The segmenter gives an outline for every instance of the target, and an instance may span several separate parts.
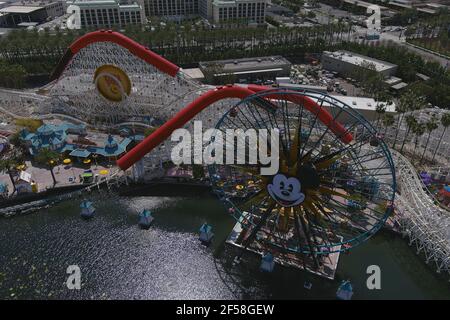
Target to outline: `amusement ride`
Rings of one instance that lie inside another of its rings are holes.
[[[317,270],[322,266],[324,258],[336,253],[349,250],[366,241],[384,225],[396,208],[397,201],[395,197],[399,180],[403,191],[400,199],[407,199],[409,190],[404,188],[406,176],[398,179],[391,151],[372,125],[355,110],[337,99],[318,92],[251,85],[230,85],[215,87],[198,83],[185,74],[182,69],[143,46],[117,32],[101,30],[83,35],[70,46],[52,76],[52,83],[46,87],[45,98],[34,115],[51,115],[75,119],[93,128],[110,132],[124,127],[141,128],[156,128],[152,133],[117,160],[117,171],[107,179],[118,179],[120,172],[139,165],[144,168],[140,174],[149,174],[163,162],[169,161],[173,143],[169,137],[178,128],[193,129],[193,121],[201,120],[204,126],[225,133],[227,129],[277,130],[279,137],[279,171],[271,175],[262,175],[260,170],[266,166],[258,159],[257,163],[208,164],[209,179],[213,190],[240,226],[233,243],[243,248],[266,256],[270,253],[277,261]],[[439,270],[450,271],[448,227],[446,235],[441,239],[439,253],[426,259],[439,259]],[[422,206],[402,200],[402,228],[404,235],[411,235],[413,227],[405,222],[412,215]],[[236,137],[233,143],[250,147],[251,141],[245,137]],[[439,210],[440,221],[450,222],[449,215]],[[436,211],[432,203],[427,211]]]

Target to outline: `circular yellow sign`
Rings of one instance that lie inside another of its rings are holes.
[[[123,70],[116,66],[112,65],[103,65],[98,68],[95,72],[94,78],[94,82],[98,91],[102,96],[111,101],[118,102],[123,100],[130,95],[131,91],[131,82],[127,74]]]

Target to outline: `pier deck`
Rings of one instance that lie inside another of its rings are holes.
[[[321,265],[317,270],[314,266],[314,262],[311,256],[289,253],[284,253],[276,250],[272,250],[272,254],[274,255],[274,261],[278,264],[287,267],[292,267],[297,268],[327,279],[333,280],[336,272],[339,260],[340,252],[336,252],[325,255],[319,255],[318,258],[320,259]],[[235,225],[226,241],[226,243],[255,254],[262,256],[266,250],[258,241],[254,241],[246,248],[241,243],[240,239],[244,239],[248,231],[241,226],[241,222],[239,220]],[[332,251],[339,251],[341,246],[332,247]]]

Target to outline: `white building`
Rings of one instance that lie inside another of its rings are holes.
[[[376,72],[382,74],[386,77],[391,76],[395,74],[397,69],[397,65],[393,64],[366,56],[351,52],[343,50],[333,52],[323,51],[321,62],[324,69],[341,73],[342,74],[347,74],[353,71],[357,68],[367,68],[368,66],[372,66]]]
[[[209,0],[213,1],[212,6],[212,21],[215,23],[221,23],[227,21],[237,21],[242,20],[246,21],[250,24],[261,25],[265,23],[266,0]]]
[[[145,13],[147,17],[157,16],[180,20],[186,18],[191,18],[199,15],[215,23],[219,23],[232,20],[244,20],[257,25],[264,24],[265,14],[266,0],[144,0]]]
[[[381,101],[377,101],[373,98],[335,95],[329,95],[333,98],[340,101],[354,109],[360,114],[368,121],[374,121],[378,119],[379,115],[376,111],[377,105],[384,105],[386,113],[394,114],[395,116],[396,110],[396,106],[393,102],[389,105],[385,102]],[[344,124],[352,123],[354,120],[353,116],[343,111],[337,118],[338,121]],[[322,105],[327,110],[332,114],[336,114],[336,110],[332,110],[336,107],[325,100]],[[321,96],[318,93],[317,96]],[[312,98],[315,100],[314,96]]]
[[[171,18],[179,19],[186,18],[190,18],[198,15],[199,11],[199,0],[143,0],[145,9],[145,13],[147,17],[157,16],[161,16]]]
[[[144,11],[142,5],[138,2],[129,2],[122,4],[117,0],[76,0],[72,1],[67,1],[67,6],[72,5],[77,5],[80,9],[81,27],[87,27],[91,26],[98,27],[109,27],[117,25],[122,26],[133,24],[142,24],[145,19]]]

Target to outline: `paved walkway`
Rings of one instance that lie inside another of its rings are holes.
[[[89,167],[83,168],[76,165],[59,165],[54,168],[54,172],[57,183],[56,186],[64,186],[73,184],[80,183],[79,176]],[[53,180],[51,174],[49,170],[45,168],[33,167],[30,161],[26,161],[27,168],[25,171],[31,174],[31,179],[35,181],[38,185],[38,191],[40,192],[53,187]],[[97,175],[101,176],[99,171],[106,169],[110,173],[112,169],[107,166],[97,165],[93,164],[90,168],[93,172],[95,177]],[[8,175],[6,174],[0,174],[0,183],[6,183],[11,194],[13,190],[12,184]]]

